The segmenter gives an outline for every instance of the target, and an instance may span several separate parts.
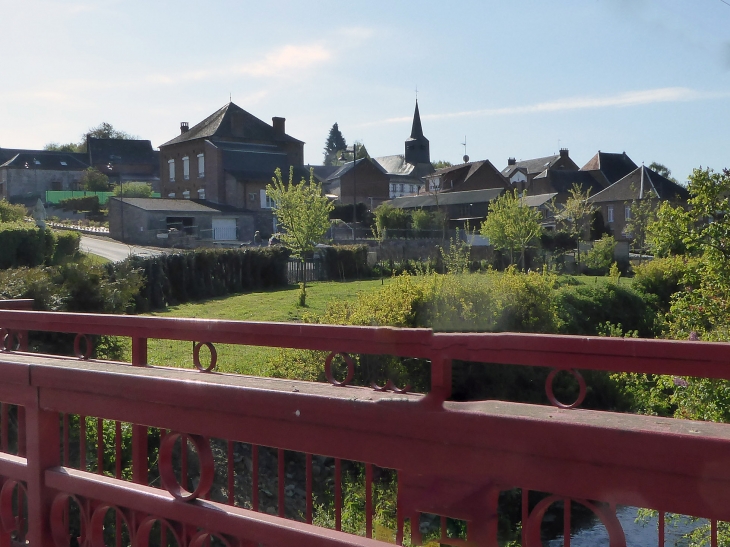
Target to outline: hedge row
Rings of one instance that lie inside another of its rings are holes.
[[[144,285],[135,298],[136,312],[142,312],[191,301],[253,290],[287,286],[287,264],[289,252],[282,248],[265,248],[263,249],[231,250],[213,250],[209,249],[183,253],[178,253],[147,258],[132,257],[121,263],[108,265],[110,276],[118,269],[134,268],[142,271],[145,281]]]
[[[4,269],[22,266],[32,267],[46,265],[59,264],[67,257],[73,257],[78,253],[80,237],[77,233],[71,232],[56,233],[49,229],[42,230],[34,226],[20,222],[15,223],[0,223],[0,269]]]
[[[368,245],[351,245],[344,246],[328,247],[324,248],[324,260],[327,277],[330,280],[344,280],[361,278],[370,272],[367,263]]]

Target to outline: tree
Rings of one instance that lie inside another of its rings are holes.
[[[555,216],[557,222],[576,242],[577,255],[576,256],[576,263],[580,264],[580,241],[582,240],[588,224],[592,220],[592,216],[597,207],[589,202],[590,192],[590,187],[584,193],[578,184],[574,183],[569,196],[565,203],[562,205],[551,204],[550,206]]]
[[[46,144],[43,149],[49,151],[66,152],[75,153],[80,151],[79,147],[80,145],[76,143],[69,143],[63,144],[52,142]]]
[[[435,170],[451,167],[454,165],[451,162],[443,160],[439,160],[439,161],[432,162],[432,165]]]
[[[653,162],[647,167],[656,172],[660,175],[678,184],[678,181],[673,177],[669,168],[662,164],[657,162]]]
[[[106,122],[103,122],[95,127],[90,128],[83,136],[83,141],[85,142],[87,137],[102,139],[118,139],[133,140],[138,138],[124,131],[115,129],[112,125]]]
[[[308,182],[303,179],[296,185],[293,180],[293,167],[290,168],[288,184],[283,181],[281,171],[277,168],[271,184],[267,185],[266,192],[273,202],[273,210],[279,225],[285,230],[281,236],[282,243],[291,250],[294,255],[299,258],[303,267],[306,257],[313,251],[316,244],[320,241],[330,225],[329,214],[335,206],[322,194],[321,185],[315,181],[313,170],[310,170],[310,177]],[[305,305],[306,293],[306,277],[305,275],[300,296],[300,305]]]
[[[539,211],[528,206],[524,202],[527,193],[520,195],[516,189],[512,192],[507,191],[489,204],[487,217],[481,227],[480,234],[489,239],[490,244],[496,249],[509,251],[510,263],[514,264],[514,251],[520,249],[522,268],[525,269],[525,259],[526,249],[534,245],[541,232],[540,221],[542,217]]]
[[[109,191],[109,181],[107,176],[91,166],[84,171],[80,183],[83,189],[89,191]]]
[[[632,234],[633,238],[632,242],[635,251],[639,253],[639,262],[641,263],[643,254],[648,250],[646,245],[647,237],[647,228],[656,218],[657,201],[654,196],[648,196],[643,199],[634,199],[630,207],[630,217],[626,223],[625,228],[626,232]]]
[[[22,205],[11,204],[11,203],[4,199],[0,199],[0,222],[13,222],[22,221],[27,215],[26,208]]]
[[[140,198],[147,198],[152,197],[153,191],[152,187],[149,183],[141,182],[135,182],[131,181],[126,183],[115,186],[113,192],[115,196],[121,196],[124,198],[131,198],[135,197]]]
[[[347,147],[345,139],[338,127],[338,123],[334,123],[327,138],[324,150],[324,165],[335,165],[336,156],[338,152],[346,149]]]

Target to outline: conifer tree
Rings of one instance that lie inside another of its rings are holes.
[[[338,151],[345,150],[347,146],[345,139],[340,130],[337,123],[334,123],[329,133],[324,150],[324,165],[333,165]]]

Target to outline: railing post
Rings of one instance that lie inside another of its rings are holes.
[[[442,355],[438,354],[432,357],[431,362],[431,388],[424,402],[434,406],[439,406],[451,397],[452,389],[452,363],[451,359],[446,358]]]
[[[35,402],[26,408],[27,467],[28,471],[27,491],[28,497],[28,536],[29,544],[35,547],[53,547],[50,526],[50,511],[54,496],[54,492],[45,486],[45,470],[60,465],[60,425],[58,413],[41,410],[39,403],[39,393],[36,392]]]
[[[147,485],[148,479],[148,427],[139,425],[133,425],[132,430],[132,469],[133,481],[139,484]],[[136,337],[132,339],[132,364],[135,366],[146,366],[148,358],[147,351],[147,338],[140,338]]]

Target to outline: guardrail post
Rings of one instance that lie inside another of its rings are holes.
[[[50,511],[54,496],[53,491],[45,486],[45,470],[60,465],[60,425],[58,413],[41,410],[39,403],[39,394],[36,390],[35,401],[26,408],[27,458],[28,479],[27,483],[28,505],[28,536],[29,544],[35,547],[54,547],[50,527]]]

